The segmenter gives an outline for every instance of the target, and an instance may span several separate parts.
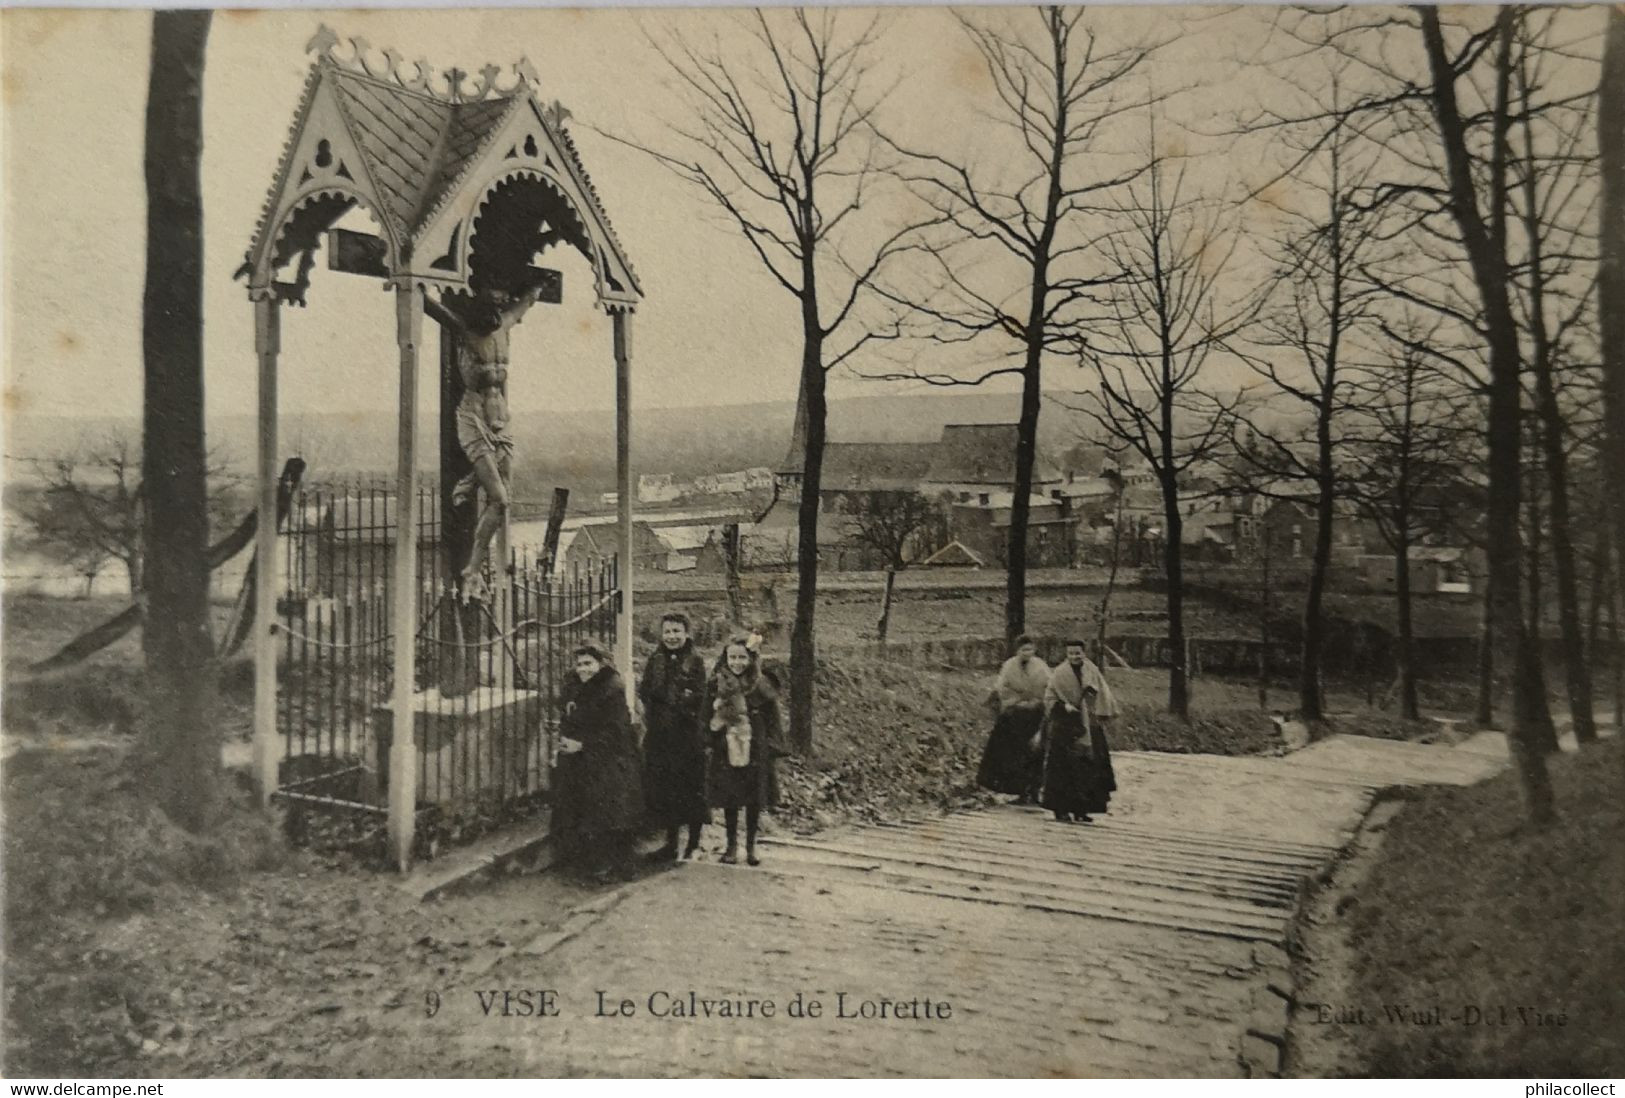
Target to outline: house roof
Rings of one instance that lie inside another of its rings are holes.
[[[820,486],[826,490],[856,489],[873,490],[911,490],[916,488],[932,466],[937,443],[840,442],[826,444]]]
[[[657,535],[672,551],[689,552],[697,551],[706,543],[710,536],[713,528],[706,526],[689,526],[687,527],[663,527],[658,530]]]
[[[935,448],[933,460],[923,479],[936,483],[955,483],[1011,485],[1015,478],[1015,457],[1018,425],[1013,423],[990,424],[950,424],[945,426]],[[1057,470],[1041,454],[1035,458],[1033,477],[1034,484],[1054,482],[1061,479]]]
[[[1065,497],[1075,499],[1088,499],[1108,497],[1114,494],[1115,488],[1111,482],[1102,477],[1077,478],[1072,482],[1061,485],[1058,489]]]
[[[1183,515],[1181,522],[1181,539],[1184,544],[1208,543],[1229,546],[1233,543],[1235,515],[1228,511],[1203,510]]]
[[[918,563],[922,565],[933,566],[963,566],[984,567],[985,560],[958,540],[953,540]]]

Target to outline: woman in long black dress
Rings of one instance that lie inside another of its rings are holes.
[[[568,864],[601,877],[625,867],[644,811],[639,749],[628,710],[623,682],[603,648],[591,643],[574,650],[575,681],[565,688],[555,800],[551,828]]]
[[[1036,655],[1036,642],[1024,635],[1016,638],[1014,655],[1001,667],[995,687],[999,711],[980,763],[977,780],[981,786],[995,792],[1020,795],[1017,803],[1026,803],[1037,798],[1041,779],[1042,759],[1039,734],[1044,712],[1044,694],[1049,682],[1050,668]]]
[[[666,861],[677,859],[679,827],[687,826],[687,843],[682,857],[691,858],[699,846],[703,826],[711,820],[705,789],[706,772],[705,703],[707,677],[704,665],[690,638],[688,617],[673,611],[661,619],[661,645],[649,658],[638,690],[644,709],[645,798],[651,822],[666,829],[666,844],[649,856],[651,860]]]
[[[775,756],[783,752],[783,731],[777,690],[769,677],[762,672],[756,650],[745,637],[729,640],[709,682],[708,726],[711,740],[708,785],[711,804],[724,810],[728,846],[720,861],[733,865],[737,860],[739,811],[744,808],[746,825],[746,864],[760,865],[756,844],[761,809],[775,806],[778,797],[774,767]]]
[[[1119,711],[1109,685],[1097,666],[1087,658],[1084,642],[1073,639],[1066,644],[1066,660],[1054,670],[1045,696],[1046,712],[1044,731],[1045,752],[1041,803],[1061,822],[1091,822],[1090,813],[1106,813],[1111,793],[1117,789],[1104,724]]]

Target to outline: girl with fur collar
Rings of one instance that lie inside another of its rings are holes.
[[[756,844],[761,808],[775,805],[777,794],[774,760],[783,750],[778,694],[772,679],[762,671],[753,638],[737,637],[728,642],[710,678],[707,711],[711,753],[708,771],[711,805],[724,809],[728,848],[720,860],[731,865],[737,862],[739,809],[744,808],[746,820],[746,862],[752,866],[760,864]]]

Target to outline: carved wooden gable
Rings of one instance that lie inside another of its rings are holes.
[[[357,203],[367,209],[379,227],[387,275],[464,290],[482,278],[474,253],[483,218],[496,221],[487,237],[484,278],[491,282],[495,248],[518,249],[527,264],[531,254],[563,240],[578,248],[593,266],[598,299],[608,310],[632,309],[642,292],[564,125],[569,113],[557,103],[545,108],[534,93],[536,75],[526,61],[513,66],[514,82],[503,88],[498,66],[482,68],[470,90],[467,74],[455,69],[440,73],[417,61],[406,78],[400,56],[386,49],[380,60],[363,39],[352,39],[348,57],[338,53],[339,39],[324,28],[309,44],[318,54],[244,268],[253,296],[269,293],[280,269],[301,256],[301,283],[292,296],[299,301],[304,277],[325,230]]]

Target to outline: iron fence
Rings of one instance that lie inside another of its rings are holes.
[[[618,588],[615,564],[558,575],[530,546],[511,546],[506,571],[487,567],[485,598],[461,601],[441,552],[440,492],[430,483],[416,490],[417,594],[412,727],[417,756],[417,826],[420,854],[431,855],[439,843],[471,837],[503,822],[534,815],[546,801],[557,738],[558,700],[574,647],[589,641],[613,646]],[[276,795],[291,807],[295,830],[307,838],[319,827],[325,841],[352,843],[381,835],[387,801],[390,749],[398,723],[392,710],[395,493],[382,485],[304,487],[296,496],[281,541],[278,611],[279,645],[278,726],[284,745]]]

